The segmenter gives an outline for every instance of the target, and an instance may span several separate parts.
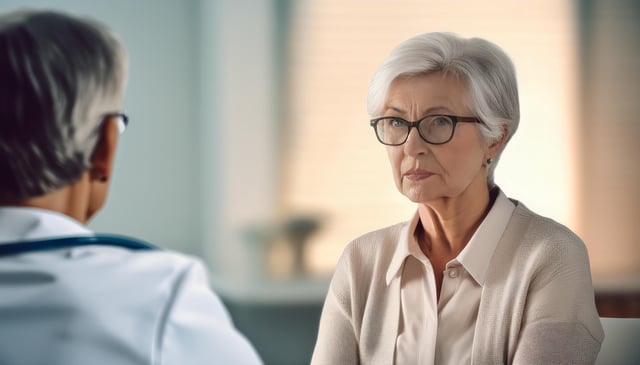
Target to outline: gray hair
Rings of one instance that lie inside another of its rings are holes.
[[[496,141],[505,133],[505,145],[517,130],[520,116],[517,84],[514,66],[507,54],[495,44],[479,38],[463,38],[451,33],[425,33],[406,40],[393,49],[375,74],[369,88],[367,111],[372,116],[377,116],[382,112],[389,87],[394,80],[401,76],[416,76],[436,72],[441,72],[459,77],[466,85],[468,92],[466,104],[475,115],[487,125],[478,125],[483,139],[488,143]],[[494,186],[493,176],[495,168],[502,152],[502,149],[488,167],[487,183],[490,188]]]
[[[126,80],[126,53],[120,41],[103,25],[92,20],[48,11],[21,10],[0,15],[0,143],[0,198],[18,200],[42,195],[74,182],[90,167],[90,160],[98,138],[105,108],[117,108],[123,94]]]

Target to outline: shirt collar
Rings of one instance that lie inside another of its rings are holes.
[[[475,279],[478,284],[483,285],[485,281],[486,273],[493,255],[498,243],[504,232],[514,210],[515,206],[505,195],[500,189],[498,195],[492,207],[487,215],[469,241],[457,257],[457,259],[471,275]]]
[[[480,285],[484,284],[486,273],[497,244],[505,230],[515,206],[500,189],[498,195],[489,212],[465,247],[455,259],[463,266]],[[395,251],[386,274],[386,280],[387,286],[399,274],[407,256],[413,255],[420,260],[426,260],[413,234],[420,220],[417,210],[411,220],[406,224],[401,231]]]
[[[418,211],[416,211],[411,221],[403,227],[400,233],[394,254],[386,274],[386,282],[388,286],[394,277],[398,275],[402,267],[407,256],[411,256],[415,249],[411,249],[417,247],[420,252],[419,247],[413,233],[415,232],[417,225],[420,221]]]
[[[0,207],[0,244],[11,242],[42,239],[57,237],[71,236],[92,235],[92,231],[78,221],[68,216],[58,212],[38,208],[28,207],[6,207]]]

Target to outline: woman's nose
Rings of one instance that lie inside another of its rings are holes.
[[[422,139],[417,128],[411,128],[408,136],[406,141],[404,145],[405,152],[407,155],[414,156],[425,153],[428,148],[427,142]]]

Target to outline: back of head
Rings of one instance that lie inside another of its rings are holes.
[[[89,162],[98,138],[102,114],[119,108],[126,78],[126,55],[123,47],[113,34],[102,25],[91,20],[48,11],[18,11],[0,15],[0,125],[0,201],[14,201],[39,196],[75,182],[90,166]]]
[[[497,140],[505,132],[505,145],[517,130],[520,116],[517,84],[514,66],[506,53],[495,44],[480,38],[463,38],[451,33],[440,33],[436,32],[418,35],[403,42],[394,48],[378,69],[372,80],[369,90],[367,110],[371,116],[377,116],[382,110],[388,89],[394,79],[400,76],[422,75],[437,72],[441,72],[457,77],[464,82],[467,88],[466,103],[470,110],[485,123],[486,127],[480,127],[480,132],[487,141]],[[489,168],[488,177],[488,184],[493,186],[493,173],[499,158],[499,154]]]

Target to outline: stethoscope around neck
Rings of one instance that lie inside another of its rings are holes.
[[[139,240],[124,236],[97,234],[98,235],[79,236],[75,236],[34,240],[4,243],[0,243],[0,258],[3,257],[28,253],[53,250],[86,246],[97,245],[117,247],[133,250],[158,250],[157,247],[145,242]]]

